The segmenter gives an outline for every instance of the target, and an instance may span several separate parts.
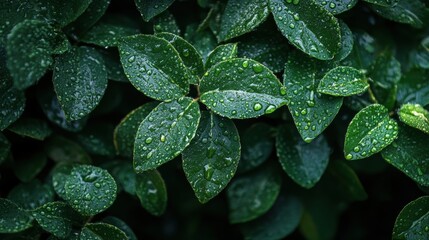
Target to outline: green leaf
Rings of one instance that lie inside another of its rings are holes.
[[[269,15],[268,0],[254,0],[246,2],[239,0],[228,0],[225,10],[222,15],[221,24],[219,35],[220,41],[225,41],[244,34],[251,31],[261,24]]]
[[[91,2],[84,12],[74,21],[69,25],[67,26],[66,31],[75,33],[76,35],[80,35],[85,32],[89,30],[104,14],[106,11],[109,5],[111,0],[92,0]]]
[[[330,165],[328,166],[327,173],[332,177],[333,181],[332,188],[336,195],[344,195],[347,200],[352,201],[360,201],[367,200],[368,196],[357,175],[354,170],[350,167],[343,161],[331,161]]]
[[[66,40],[64,35],[59,30],[55,29],[45,22],[34,20],[26,20],[16,25],[11,31],[8,37],[6,48],[7,52],[7,66],[13,79],[15,88],[22,90],[25,89],[34,84],[44,75],[48,68],[53,62],[52,54],[53,54],[56,47]]]
[[[46,154],[42,151],[27,155],[21,159],[15,159],[14,165],[13,168],[15,174],[20,181],[24,182],[28,182],[37,176],[44,168],[47,163],[47,158]]]
[[[8,139],[0,132],[0,164],[5,161],[8,157],[11,149],[11,145]]]
[[[127,236],[123,231],[116,227],[112,225],[104,223],[90,223],[85,225],[80,234],[80,240],[128,240]]]
[[[402,104],[411,103],[421,104],[419,105],[425,106],[429,104],[429,86],[427,83],[429,79],[429,71],[424,69],[414,68],[405,73],[402,77],[398,84],[398,93],[397,98],[398,102]]]
[[[319,64],[312,59],[296,54],[291,54],[287,63],[286,63],[283,77],[286,90],[286,96],[289,101],[288,107],[299,132],[303,140],[307,142],[310,142],[324,131],[336,116],[342,105],[343,98],[324,95],[317,92],[317,87],[319,83],[315,76],[317,71],[316,64]]]
[[[319,83],[317,90],[320,93],[326,94],[334,96],[349,96],[362,93],[368,89],[369,85],[363,73],[357,69],[350,67],[340,66],[331,70],[323,77]]]
[[[270,0],[270,8],[279,29],[284,36],[296,47],[305,53],[315,58],[323,60],[332,59],[339,50],[341,43],[340,28],[337,19],[321,6],[313,0],[296,0],[292,1],[280,0]]]
[[[52,179],[52,185],[54,189],[58,196],[65,200],[67,200],[66,192],[65,188],[65,184],[73,168],[74,164],[66,163],[62,163],[58,164],[53,168],[51,172]]]
[[[368,157],[380,151],[392,143],[398,137],[398,126],[395,120],[391,119],[388,114],[388,110],[383,106],[379,104],[373,104],[367,107],[366,107],[356,114],[348,126],[344,146],[344,155],[347,160],[354,160]]]
[[[135,88],[149,97],[159,100],[168,100],[180,98],[189,92],[189,77],[187,69],[173,45],[168,42],[167,40],[150,35],[136,35],[123,38],[119,45],[121,61],[126,75]]]
[[[2,131],[7,128],[7,127],[18,119],[24,111],[26,101],[24,93],[20,91],[13,87],[12,81],[8,75],[2,74],[5,72],[0,69],[0,76],[2,79],[0,82],[0,131]],[[0,61],[0,68],[3,63]]]
[[[354,39],[352,31],[350,29],[347,24],[340,20],[339,23],[341,35],[341,47],[338,52],[335,56],[333,60],[336,61],[341,61],[345,59],[352,52],[354,43]]]
[[[402,105],[398,112],[399,117],[401,121],[410,126],[420,130],[428,134],[429,134],[429,112],[420,105],[416,104],[406,104]]]
[[[290,195],[286,197],[282,195],[280,195],[271,209],[265,214],[257,219],[240,225],[241,232],[243,233],[245,239],[251,240],[270,239],[282,239],[292,233],[297,227],[300,221],[302,213],[302,205],[300,201],[295,197]]]
[[[134,146],[134,167],[137,173],[156,168],[166,162],[170,161],[181,153],[189,144],[195,135],[200,119],[200,110],[197,102],[191,98],[186,97],[170,102],[163,102],[151,111],[141,123],[137,131]],[[163,119],[161,123],[156,121]]]
[[[258,117],[262,115],[271,113],[286,103],[285,95],[286,91],[277,78],[270,70],[261,64],[251,59],[241,59],[237,58],[221,62],[212,67],[209,71],[205,73],[201,81],[200,88],[201,93],[200,100],[210,109],[216,113],[224,117],[241,119]]]
[[[44,14],[53,22],[57,22],[63,27],[77,19],[87,9],[91,2],[91,0],[83,0],[67,1],[63,1],[41,0],[41,9]]]
[[[238,172],[245,172],[255,168],[259,166],[263,163],[267,161],[270,156],[274,146],[274,142],[272,138],[270,130],[271,126],[264,123],[257,123],[246,129],[246,131],[240,136],[241,142],[241,157],[238,168]]]
[[[166,32],[171,33],[176,35],[180,35],[180,29],[173,15],[168,11],[164,11],[164,12],[153,19],[153,29],[154,33],[159,33]]]
[[[394,226],[392,236],[392,240],[401,240],[405,239],[410,240],[424,239],[428,237],[429,223],[429,196],[423,196],[407,204],[401,211],[397,217]]]
[[[34,209],[45,204],[54,200],[54,192],[52,188],[46,184],[42,184],[39,180],[36,179],[28,183],[22,183],[17,185],[10,191],[8,195],[8,199],[9,199],[24,209]]]
[[[190,83],[195,84],[199,83],[199,79],[204,73],[204,66],[201,55],[199,53],[191,44],[184,39],[179,36],[175,35],[171,33],[157,33],[156,36],[164,39],[168,41],[176,50],[179,54],[184,64],[189,70],[190,75],[193,77],[190,79]]]
[[[136,174],[133,167],[131,162],[120,161],[116,161],[111,168],[108,168],[109,171],[114,178],[118,186],[118,188],[122,189],[126,192],[131,195],[136,195]]]
[[[159,216],[163,214],[166,208],[167,204],[167,190],[163,178],[157,170],[150,170],[137,174],[136,181],[136,193],[138,197],[143,208],[145,208],[151,215]]]
[[[40,119],[32,118],[20,118],[20,119],[11,125],[8,129],[9,130],[15,133],[24,137],[27,137],[38,140],[43,140],[47,137],[52,134],[52,130],[51,129],[46,122]]]
[[[379,46],[376,44],[379,44],[374,37],[366,32],[358,30],[353,32],[353,39],[354,37],[352,52],[342,61],[342,65],[350,66],[359,69],[368,69],[375,59],[375,55],[377,51]]]
[[[362,0],[364,1],[372,4],[381,6],[390,7],[395,5],[401,0]]]
[[[135,0],[135,3],[143,19],[147,22],[153,18],[154,17],[165,11],[174,1],[175,0]]]
[[[381,16],[392,21],[408,24],[416,28],[422,28],[425,24],[429,18],[429,10],[424,3],[419,0],[398,0],[396,4],[392,4],[391,6],[372,5],[371,7],[373,11],[374,11]]]
[[[237,57],[237,43],[230,43],[226,44],[217,46],[214,50],[210,52],[207,58],[207,60],[205,64],[205,69],[209,69],[216,64],[222,61],[228,60]]]
[[[107,79],[112,80],[120,82],[124,82],[128,83],[129,81],[125,74],[121,64],[120,62],[119,55],[117,52],[113,51],[109,51],[101,49],[98,49],[99,53],[102,55],[103,59],[107,72]]]
[[[358,1],[359,0],[317,0],[316,2],[323,6],[326,10],[335,15],[342,13],[349,10],[355,6]]]
[[[76,139],[83,147],[88,153],[101,156],[108,157],[115,157],[115,148],[113,142],[113,137],[112,133],[114,130],[114,126],[109,123],[99,122],[96,124],[91,124],[87,126],[84,130],[80,132],[76,135]]]
[[[72,230],[73,224],[77,224],[82,223],[83,218],[68,205],[63,202],[50,202],[32,211],[32,215],[41,227],[46,231],[50,233],[59,238],[67,238],[70,234]]]
[[[112,225],[123,231],[127,236],[127,239],[130,240],[137,240],[137,238],[134,232],[133,231],[125,222],[118,218],[112,216],[108,216],[101,221],[103,222]]]
[[[105,210],[112,205],[116,197],[117,187],[113,178],[106,170],[90,165],[79,165],[74,167],[73,168],[69,177],[67,177],[65,185],[65,192],[67,200],[69,203],[75,210],[83,215],[90,216],[95,215]]]
[[[202,57],[204,62],[207,60],[207,57],[210,52],[217,46],[217,42],[215,37],[212,32],[207,30],[203,31],[197,31],[197,26],[195,25],[188,25],[186,29],[185,35],[185,39],[188,41],[198,50]]]
[[[60,104],[65,113],[67,120],[78,120],[89,114],[99,103],[107,87],[107,73],[101,55],[94,49],[87,47],[77,47],[71,51],[58,57],[55,64],[53,76],[53,81],[55,89]]]
[[[409,177],[421,185],[425,186],[429,186],[429,153],[427,150],[427,145],[429,142],[429,135],[426,134],[416,129],[408,127],[403,125],[399,125],[399,130],[398,139],[393,142],[392,144],[382,151],[383,158],[389,163],[404,173]]]
[[[277,155],[284,171],[299,185],[305,188],[312,188],[320,179],[325,171],[329,161],[330,152],[331,150],[325,137],[321,135],[315,139],[311,143],[307,143],[302,140],[297,132],[284,126],[279,129],[276,140],[276,145]]]
[[[281,185],[281,177],[276,169],[270,166],[266,166],[265,168],[261,168],[246,175],[241,176],[233,180],[227,190],[227,194],[229,205],[229,217],[230,223],[241,223],[250,221],[257,218],[267,212],[274,204],[279,194]]]
[[[31,227],[33,219],[31,217],[26,211],[22,210],[14,203],[8,199],[0,198],[0,222],[3,224],[0,224],[0,233],[13,233],[20,232]]]
[[[55,135],[47,140],[45,143],[44,149],[49,157],[56,162],[69,163],[91,163],[91,158],[81,146],[75,142],[61,136]]]
[[[119,155],[130,157],[133,155],[134,141],[132,141],[136,136],[137,130],[140,124],[159,103],[157,102],[149,102],[132,111],[125,116],[117,126],[114,131],[114,142],[116,150]]]
[[[230,181],[234,175],[240,159],[240,143],[238,133],[233,121],[216,115],[212,112],[203,111],[201,115],[200,123],[195,137],[187,148],[183,152],[183,169],[188,180],[198,199],[201,203],[205,203],[220,193]]]

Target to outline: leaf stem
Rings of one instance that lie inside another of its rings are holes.
[[[379,103],[374,94],[371,88],[372,87],[368,87],[368,92],[370,99],[373,103]]]

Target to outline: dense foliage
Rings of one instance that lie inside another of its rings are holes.
[[[343,239],[429,239],[429,187],[429,1],[425,0],[137,0],[78,0],[68,1],[46,0],[1,0],[0,9],[0,239],[80,239],[84,240],[161,239],[306,239],[310,240]]]

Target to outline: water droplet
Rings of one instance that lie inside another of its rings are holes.
[[[96,188],[100,188],[101,186],[101,184],[100,183],[96,183],[94,184]]]
[[[211,165],[208,164],[204,166],[204,176],[206,180],[211,180],[212,176],[213,176],[214,170],[211,166]]]
[[[329,5],[330,8],[333,9],[337,6],[336,5],[334,2],[331,2]]]
[[[259,64],[254,64],[252,68],[255,73],[261,73],[263,70],[263,66]]]
[[[246,59],[244,62],[243,60],[242,66],[245,68],[247,68],[249,63]]]
[[[210,147],[211,148],[208,148],[207,152],[207,156],[208,158],[212,158],[214,155],[216,151],[214,148]]]
[[[262,105],[259,103],[255,103],[253,107],[254,110],[257,111],[261,110],[262,109]]]
[[[163,142],[167,141],[166,140],[166,139],[165,135],[161,135],[160,137],[160,141]]]
[[[347,154],[346,157],[347,160],[351,160],[352,159],[352,155],[351,154]]]
[[[286,95],[286,88],[285,87],[281,87],[280,90],[280,94],[282,95]]]
[[[152,138],[150,137],[148,137],[145,141],[146,144],[150,144],[152,142]]]
[[[359,152],[360,150],[361,149],[357,146],[355,147],[354,147],[353,151],[355,152]]]
[[[152,151],[148,153],[146,157],[148,159],[152,157],[153,153],[153,151]]]
[[[265,113],[268,114],[269,114],[275,111],[276,109],[277,108],[273,105],[269,105],[265,110]]]
[[[131,63],[135,61],[135,56],[132,56],[128,58],[128,62]]]
[[[299,4],[300,0],[293,0],[293,4],[295,5]]]

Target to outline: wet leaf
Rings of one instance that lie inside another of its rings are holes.
[[[205,66],[206,69],[210,69],[213,66],[222,61],[228,60],[237,57],[237,44],[235,43],[230,43],[228,44],[220,45],[215,48],[214,50],[209,53]]]
[[[45,143],[44,149],[49,157],[56,162],[69,163],[90,163],[91,159],[87,152],[80,145],[75,142],[61,136],[55,135],[47,140]]]
[[[230,181],[234,175],[240,159],[240,144],[238,132],[234,124],[231,120],[215,115],[214,113],[204,111],[202,114],[199,126],[195,137],[187,148],[182,152],[183,169],[188,180],[198,199],[201,203],[205,203],[220,193]]]
[[[146,22],[150,20],[154,17],[165,11],[174,1],[175,0],[135,0],[135,3],[142,17]]]
[[[355,6],[358,1],[359,0],[317,0],[318,3],[323,6],[326,10],[335,15],[342,13],[349,10]]]
[[[1,133],[0,134],[0,164],[5,161],[8,157],[11,149],[11,145],[8,139]]]
[[[52,130],[51,129],[46,122],[40,119],[32,118],[20,118],[20,119],[10,126],[8,129],[9,130],[15,133],[24,137],[27,137],[38,140],[44,140],[44,139],[52,134]]]
[[[372,10],[381,16],[392,21],[408,24],[416,28],[421,28],[426,24],[429,17],[429,10],[424,3],[419,0],[396,0],[395,4],[391,4],[387,6],[377,5],[371,5]],[[383,2],[390,1],[387,0]]]
[[[92,124],[88,125],[85,129],[77,134],[75,138],[82,146],[88,153],[101,156],[107,157],[111,157],[115,156],[115,148],[114,148],[112,132],[115,130],[112,124],[101,122],[96,123],[98,124]]]
[[[30,214],[25,211],[20,209],[17,205],[8,199],[0,198],[0,222],[3,224],[0,224],[0,233],[11,233],[20,232],[31,227],[33,219],[32,219]]]
[[[429,112],[420,105],[416,104],[406,104],[402,105],[398,112],[399,117],[401,121],[410,126],[420,130],[428,134],[429,134]]]
[[[54,200],[54,192],[52,188],[46,184],[42,184],[39,180],[35,179],[28,183],[22,183],[15,186],[8,194],[8,198],[19,206],[24,209],[28,209],[28,210],[37,208],[45,204]]]
[[[109,5],[111,1],[112,0],[91,0],[91,2],[84,12],[80,15],[77,19],[67,26],[66,31],[69,31],[79,35],[87,31],[103,16]]]
[[[157,170],[150,170],[137,174],[136,181],[136,194],[139,199],[142,206],[144,208],[150,213],[155,216],[159,216],[163,214],[166,208],[167,204],[167,190],[163,178]]]
[[[14,159],[14,165],[13,169],[15,174],[21,182],[28,182],[30,181],[38,175],[44,168],[47,163],[47,158],[46,154],[42,151],[27,155],[21,159]]]
[[[333,60],[336,61],[341,61],[345,59],[352,52],[354,43],[354,39],[352,31],[350,29],[347,24],[342,21],[339,21],[340,30],[341,34],[341,46],[338,52],[335,56]]]
[[[415,200],[410,202],[403,208],[397,217],[393,230],[392,239],[395,240],[401,240],[405,239],[410,240],[424,239],[427,238],[429,229],[429,196],[422,196]]]
[[[127,239],[130,240],[137,240],[137,238],[135,234],[131,228],[122,220],[118,218],[112,216],[108,216],[101,221],[103,222],[112,225],[123,231],[127,236]]]
[[[207,60],[207,57],[210,52],[217,46],[217,42],[215,37],[212,32],[208,30],[202,31],[197,31],[197,26],[195,25],[189,25],[186,29],[185,36],[184,36],[187,41],[188,41],[198,50],[202,57],[204,62]]]
[[[105,223],[90,223],[85,225],[80,234],[80,240],[128,240],[127,236],[123,231],[116,227],[112,225]]]
[[[333,69],[326,73],[319,83],[317,90],[318,92],[334,96],[349,96],[362,93],[368,89],[369,85],[363,73],[356,69],[351,67],[340,66]]]
[[[153,19],[153,31],[156,33],[168,32],[176,35],[180,35],[180,29],[173,15],[168,11],[164,11],[164,12]]]
[[[332,177],[332,181],[336,183],[332,188],[335,193],[339,195],[343,195],[347,200],[352,201],[360,201],[367,200],[368,196],[357,175],[354,170],[350,167],[343,161],[331,161],[330,165],[328,166],[327,173]]]
[[[3,75],[3,71],[0,71],[0,76],[2,77],[2,81],[0,81],[0,109],[2,109],[0,112],[0,130],[2,131],[7,128],[7,127],[18,119],[24,111],[26,101],[24,93],[20,91],[13,87],[10,77]],[[2,64],[0,61],[0,65]]]
[[[398,84],[398,91],[397,98],[398,102],[402,104],[411,103],[421,104],[419,105],[425,106],[429,104],[429,85],[427,85],[429,78],[429,72],[424,69],[411,69],[403,75],[401,79]]]

